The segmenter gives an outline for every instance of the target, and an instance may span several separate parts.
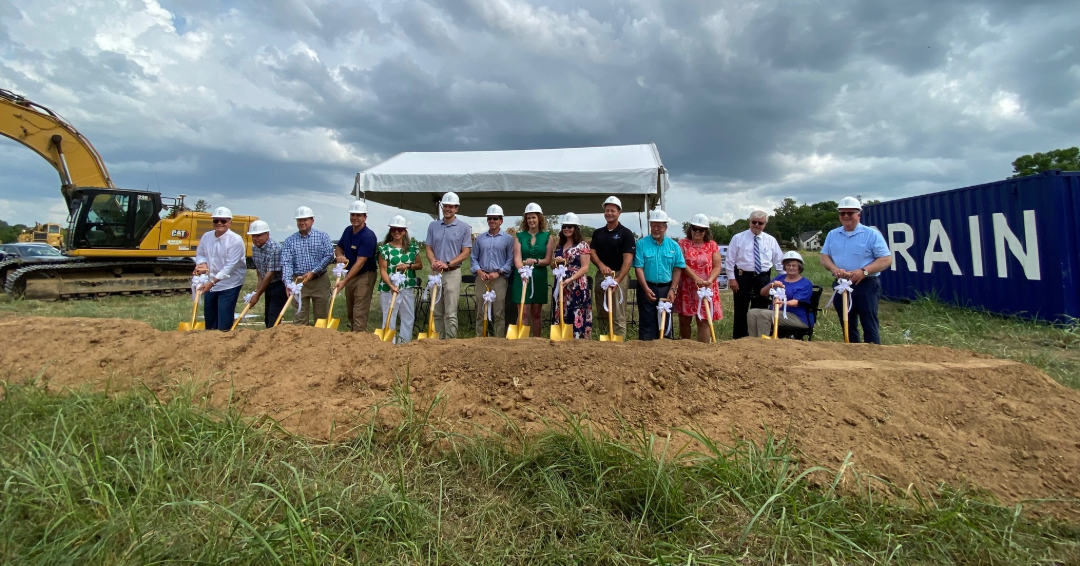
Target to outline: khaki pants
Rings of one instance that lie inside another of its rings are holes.
[[[314,319],[328,318],[328,311],[331,288],[330,277],[325,274],[304,284],[301,293],[301,303],[293,318],[293,324],[308,325],[309,314],[314,313]]]
[[[751,309],[747,319],[748,325],[749,337],[754,338],[758,338],[762,335],[772,335],[773,313],[773,309]],[[808,328],[802,321],[790,313],[786,320],[783,315],[783,307],[781,307],[780,315],[778,323],[778,327],[789,327],[803,329]]]
[[[619,284],[619,289],[612,289],[614,306],[611,313],[615,329],[614,335],[626,337],[626,301],[628,300],[629,274]],[[608,323],[608,313],[604,308],[606,293],[602,287],[603,277],[597,273],[594,283],[593,295],[595,307],[593,313],[594,325],[598,330],[600,334],[609,334]],[[623,300],[620,305],[620,295]]]
[[[508,285],[508,279],[500,276],[488,282],[496,295],[495,301],[492,305],[492,321],[488,321],[487,328],[488,336],[493,336],[499,338],[505,338],[505,316],[506,296]],[[484,319],[487,314],[482,295],[486,290],[484,282],[477,279],[474,289],[477,307],[476,328],[476,336],[482,336]]]
[[[367,329],[373,292],[377,278],[377,271],[371,271],[355,277],[347,282],[342,291],[345,295],[347,308],[347,316],[352,332],[365,332]]]
[[[442,339],[452,339],[457,337],[458,319],[458,306],[460,295],[462,269],[442,273],[442,287],[437,302],[434,307],[435,319],[435,328]]]

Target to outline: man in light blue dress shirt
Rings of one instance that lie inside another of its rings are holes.
[[[837,279],[846,278],[852,281],[851,309],[848,315],[850,343],[863,342],[881,344],[878,314],[878,304],[881,294],[880,273],[892,265],[892,256],[882,235],[878,231],[861,224],[861,203],[855,197],[845,197],[839,202],[838,211],[842,226],[829,232],[820,253],[820,261]],[[841,299],[833,302],[839,316],[843,319]],[[864,336],[860,337],[859,326],[861,322]]]
[[[514,238],[500,229],[503,223],[503,209],[498,205],[492,205],[488,208],[486,216],[488,231],[478,235],[471,249],[470,270],[477,276],[474,288],[477,299],[478,313],[476,320],[476,336],[482,336],[486,309],[482,296],[489,286],[495,293],[495,300],[491,306],[492,320],[487,325],[487,335],[501,338],[505,337],[505,304],[508,280],[513,267],[514,249]]]

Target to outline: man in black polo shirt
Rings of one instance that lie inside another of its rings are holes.
[[[619,289],[613,291],[612,317],[616,335],[626,336],[626,302],[629,280],[628,274],[633,262],[636,249],[636,238],[632,231],[619,222],[621,211],[621,202],[615,195],[606,199],[604,203],[604,215],[607,225],[594,231],[590,245],[592,261],[598,268],[599,273],[594,282],[593,296],[595,301],[594,316],[595,325],[599,328],[603,327],[601,334],[608,334],[607,324],[608,318],[604,305],[606,293],[602,286],[604,279],[612,275],[618,283]]]

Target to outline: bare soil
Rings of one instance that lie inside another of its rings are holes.
[[[686,341],[611,343],[589,342],[557,343],[542,339],[511,341],[490,338],[388,345],[369,334],[356,335],[289,325],[269,331],[162,333],[142,323],[119,319],[35,318],[0,319],[2,335],[18,337],[0,348],[0,379],[17,382],[35,378],[48,389],[125,387],[137,382],[166,395],[180,382],[205,380],[213,403],[238,405],[245,414],[271,416],[292,432],[318,438],[343,437],[351,427],[368,422],[371,407],[389,398],[396,383],[407,383],[418,405],[442,395],[440,426],[472,432],[476,426],[500,428],[503,414],[526,428],[540,427],[544,418],[561,419],[560,406],[574,413],[587,413],[592,422],[614,426],[618,416],[661,436],[675,427],[695,427],[723,444],[736,435],[760,440],[765,427],[791,438],[807,459],[836,469],[850,451],[859,472],[874,474],[902,486],[931,487],[943,482],[981,487],[1005,503],[1049,497],[1080,498],[1080,393],[1060,385],[1032,366],[964,351],[922,346],[875,346],[750,339],[707,345]]]

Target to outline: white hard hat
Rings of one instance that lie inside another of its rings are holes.
[[[443,195],[440,204],[445,205],[451,205],[460,206],[460,200],[457,194],[453,192],[448,192]]]
[[[249,235],[256,235],[270,232],[269,224],[261,220],[257,220],[252,222],[247,233]]]
[[[407,228],[407,223],[405,218],[400,215],[396,215],[389,221],[388,227]]]
[[[311,208],[305,206],[301,206],[296,209],[294,217],[295,219],[312,218],[315,216]]]
[[[610,196],[604,201],[604,205],[612,204],[618,207],[621,212],[622,208],[621,200],[615,196]]]
[[[797,251],[792,250],[785,253],[782,259],[782,263],[791,260],[795,260],[801,263],[805,263],[802,257]]]
[[[233,217],[232,213],[230,209],[226,207],[218,207],[213,211],[212,218],[223,218],[232,219]]]
[[[501,217],[504,216],[503,210],[500,206],[496,204],[492,204],[487,208],[486,216],[497,216]]]
[[[649,222],[656,222],[669,223],[670,218],[666,213],[657,206],[654,210],[650,211],[649,216]]]
[[[690,221],[690,224],[698,227],[709,228],[710,224],[708,216],[701,213],[699,213],[694,215]]]
[[[861,204],[857,198],[848,196],[841,199],[838,205],[837,210],[846,209],[852,209],[861,210]]]
[[[535,213],[540,214],[544,214],[539,204],[535,203],[528,203],[525,209],[524,214]]]
[[[568,225],[580,225],[580,221],[578,215],[572,212],[567,212],[569,213],[564,214],[561,220],[561,225],[565,226]]]
[[[366,203],[363,201],[357,200],[352,203],[349,207],[348,212],[351,214],[368,214],[368,209]]]

